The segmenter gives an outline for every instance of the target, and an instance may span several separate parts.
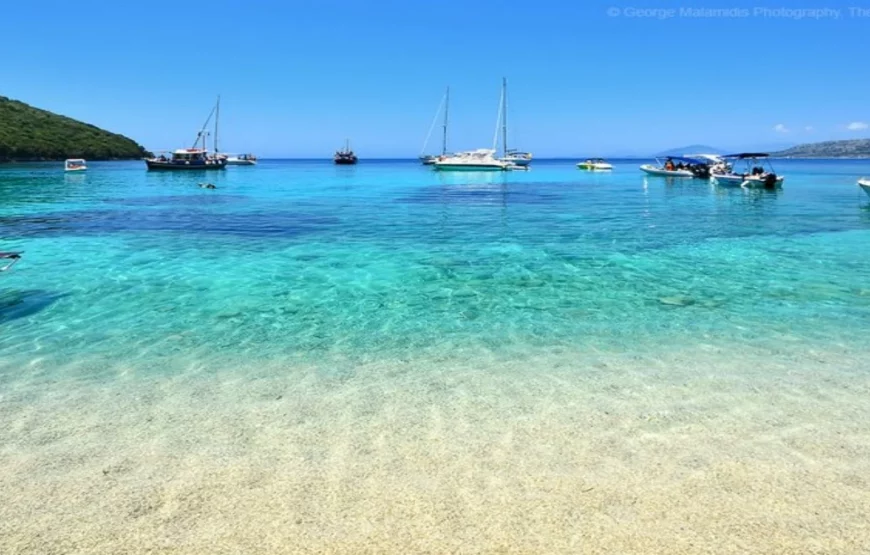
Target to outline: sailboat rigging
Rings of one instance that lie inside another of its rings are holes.
[[[212,109],[199,132],[191,148],[174,150],[169,157],[163,154],[157,157],[145,159],[148,170],[221,170],[226,168],[227,158],[218,154],[218,127],[220,100],[219,95],[216,104]],[[209,135],[207,128],[213,116],[215,117],[214,130],[214,153],[210,154],[207,147],[207,139]]]
[[[507,90],[507,83],[506,78],[503,78],[499,116],[496,127],[496,139],[494,139],[494,144],[493,149],[496,150],[496,146],[498,133],[498,124],[500,119],[501,124],[502,138],[502,147],[503,151],[501,160],[509,163],[522,169],[527,167],[530,163],[532,159],[532,153],[524,152],[508,148],[508,134],[507,115],[508,111]]]
[[[443,128],[441,157],[447,156],[448,124],[450,87],[448,86],[436,113],[433,119],[426,137],[419,159],[425,165],[432,165],[438,158],[438,156],[425,154],[428,143],[442,109],[444,113],[442,128]]]

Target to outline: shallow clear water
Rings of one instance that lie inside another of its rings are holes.
[[[644,177],[635,161],[618,161],[612,174],[578,172],[569,161],[540,161],[531,171],[500,174],[444,174],[404,161],[364,162],[355,167],[337,167],[322,161],[264,161],[257,167],[196,175],[147,172],[139,162],[92,163],[87,174],[64,175],[57,164],[0,167],[2,249],[25,251],[25,259],[0,282],[0,352],[8,370],[37,360],[45,367],[85,357],[164,366],[176,357],[206,362],[228,357],[370,360],[487,352],[513,357],[532,349],[566,346],[624,352],[698,343],[775,345],[802,343],[866,345],[864,329],[870,315],[870,211],[854,180],[870,168],[856,161],[782,161],[776,165],[787,181],[777,192],[717,188],[704,181]],[[197,187],[204,179],[216,183],[216,191]]]
[[[0,551],[12,553],[438,553],[446,551],[524,553],[857,553],[870,543],[865,517],[870,511],[870,376],[866,362],[870,313],[870,202],[854,182],[870,170],[864,162],[779,162],[786,186],[777,192],[719,189],[704,182],[643,178],[636,161],[617,161],[613,174],[580,173],[570,161],[537,161],[530,173],[438,175],[412,162],[371,162],[340,168],[325,162],[265,161],[259,166],[200,176],[147,173],[140,163],[93,163],[87,174],[64,176],[57,164],[0,167],[0,250],[25,250],[25,259],[0,279],[0,500]],[[200,189],[202,179],[214,180],[218,190]]]

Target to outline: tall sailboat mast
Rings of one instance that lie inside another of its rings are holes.
[[[448,129],[448,121],[449,103],[450,87],[448,86],[446,90],[445,99],[444,121],[443,126],[443,134],[442,151],[442,155],[446,155],[447,151]]]
[[[499,132],[499,126],[501,122],[503,114],[504,100],[504,88],[502,90],[500,98],[498,111],[495,129],[493,140],[492,150],[497,151]]]
[[[219,152],[218,141],[218,127],[220,107],[220,94],[217,98],[215,119],[214,138],[214,149],[216,155]]]
[[[508,147],[507,138],[507,114],[508,108],[506,88],[506,78],[503,77],[502,98],[502,108],[503,112],[502,117],[503,150],[503,155],[507,156]]]

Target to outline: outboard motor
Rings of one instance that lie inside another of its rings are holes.
[[[709,165],[705,164],[700,164],[692,166],[692,172],[695,177],[702,178],[709,178],[711,173]]]
[[[764,187],[768,189],[773,189],[776,187],[777,179],[777,175],[774,173],[770,173],[765,176],[764,181]]]

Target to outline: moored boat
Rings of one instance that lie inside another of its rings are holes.
[[[577,168],[579,169],[591,171],[608,171],[613,169],[612,165],[601,158],[591,158],[577,164]]]
[[[650,175],[663,177],[692,178],[696,177],[707,178],[710,176],[710,169],[709,165],[706,161],[698,159],[674,156],[667,156],[662,163],[658,158],[656,160],[659,165],[649,164],[644,164],[640,166],[641,170]]]
[[[227,158],[219,156],[213,156],[209,154],[207,150],[199,148],[190,148],[188,149],[180,149],[172,152],[170,156],[163,154],[157,157],[145,160],[148,170],[174,170],[178,171],[191,170],[224,170],[227,164]]]
[[[256,165],[258,160],[256,156],[252,154],[245,154],[233,155],[229,154],[231,155],[226,155],[227,165],[232,165],[249,166]]]
[[[495,149],[479,149],[473,151],[461,152],[451,156],[441,157],[433,163],[434,169],[440,171],[506,171],[511,169],[512,164],[503,160],[495,158]]]
[[[354,152],[350,149],[348,140],[344,149],[336,151],[334,158],[334,163],[338,165],[353,165],[357,163],[358,159]]]
[[[218,97],[217,102],[200,130],[192,147],[163,153],[159,156],[145,159],[147,170],[183,171],[200,170],[224,170],[227,164],[227,157],[217,153],[218,125],[220,106],[220,97]],[[214,153],[209,152],[207,146],[207,139],[210,133],[206,131],[213,115],[215,117],[214,132]]]
[[[857,181],[858,186],[869,196],[870,196],[870,178],[862,178]]]
[[[67,159],[64,163],[64,170],[67,172],[72,172],[87,171],[87,162],[83,159]]]
[[[768,160],[769,156],[767,153],[740,153],[721,156],[725,160],[741,161],[745,163],[745,171],[736,173],[733,169],[725,172],[716,172],[711,175],[712,179],[716,184],[724,186],[737,186],[747,188],[763,188],[772,189],[781,187],[785,177],[777,174]],[[762,160],[767,162],[767,168],[764,167]]]

